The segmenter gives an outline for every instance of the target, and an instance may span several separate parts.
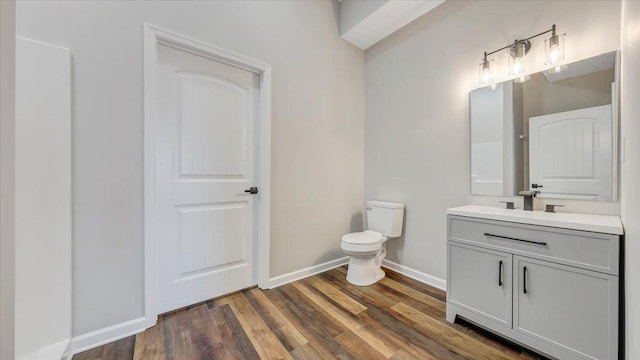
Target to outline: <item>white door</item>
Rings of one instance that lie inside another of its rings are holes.
[[[558,196],[582,199],[611,199],[612,195],[613,167],[612,168],[613,150],[612,120],[611,105],[594,107],[540,116],[530,118],[529,123],[530,184],[543,185],[542,194],[548,197]]]
[[[251,72],[165,45],[158,45],[158,57],[156,93],[157,98],[156,161],[155,166],[157,247],[156,251],[157,297],[158,313],[163,313],[248,287],[257,284],[257,194],[245,193],[248,188],[257,186],[258,172],[256,145],[259,114],[259,76]]]

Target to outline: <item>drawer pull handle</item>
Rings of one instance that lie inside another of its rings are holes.
[[[503,260],[499,261],[499,266],[498,283],[501,288],[503,284],[502,280],[502,276]]]
[[[537,245],[546,246],[547,244],[546,242],[527,240],[510,237],[499,235],[492,234],[488,233],[484,233],[485,237],[486,236],[498,238],[516,241],[522,242],[535,244]]]
[[[526,265],[523,269],[523,293],[526,294],[527,294],[527,269]]]

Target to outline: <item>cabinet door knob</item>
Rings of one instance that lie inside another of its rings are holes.
[[[523,293],[526,294],[527,294],[527,269],[526,265],[523,269]]]
[[[503,284],[502,280],[502,276],[503,260],[499,261],[499,266],[498,283],[501,288]]]

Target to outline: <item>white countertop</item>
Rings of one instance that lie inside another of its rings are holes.
[[[447,209],[447,214],[495,220],[562,228],[595,232],[612,234],[623,235],[623,227],[619,216],[587,214],[562,212],[548,213],[540,210],[532,211],[526,211],[519,209],[508,209],[493,207],[474,205],[467,205],[463,206]]]

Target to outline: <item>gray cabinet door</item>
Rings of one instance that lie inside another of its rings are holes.
[[[449,302],[510,328],[512,324],[512,255],[496,251],[460,244],[453,242],[449,242],[449,270],[447,298]]]
[[[514,330],[585,359],[617,359],[617,327],[618,315],[617,310],[618,286],[617,277],[601,273],[518,256],[514,256],[514,315],[513,324]]]

